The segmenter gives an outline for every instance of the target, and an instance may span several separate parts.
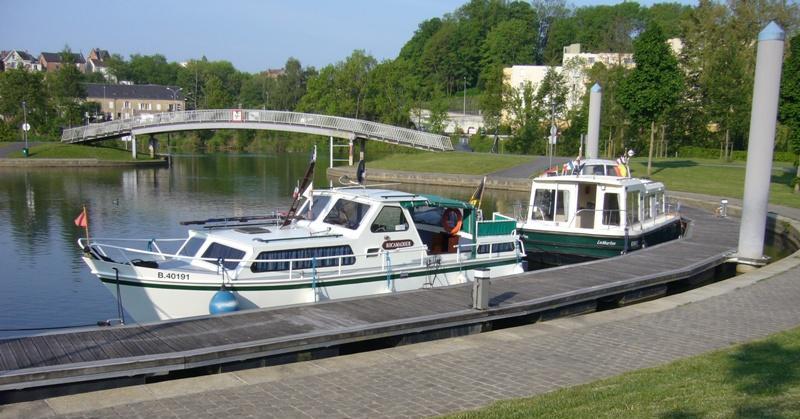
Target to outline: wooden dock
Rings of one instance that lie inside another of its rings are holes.
[[[489,310],[479,311],[471,308],[471,284],[279,308],[254,310],[230,314],[148,324],[80,330],[0,340],[0,403],[21,399],[20,393],[88,384],[113,386],[112,381],[144,382],[147,377],[180,373],[186,370],[203,367],[220,371],[338,354],[341,349],[389,338],[395,344],[416,341],[422,336],[451,336],[487,330],[501,322],[526,322],[593,310],[598,301],[630,301],[658,294],[667,284],[704,274],[723,264],[734,251],[738,237],[738,220],[719,218],[699,210],[684,208],[683,215],[690,220],[688,233],[681,239],[614,258],[491,280]]]

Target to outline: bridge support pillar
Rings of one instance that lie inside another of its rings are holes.
[[[365,155],[366,139],[362,138],[359,138],[360,145],[359,158],[360,161],[365,159]]]
[[[137,156],[137,147],[136,138],[135,134],[131,133],[130,138],[132,154],[133,159],[136,160]]]
[[[348,161],[348,166],[352,166],[354,162],[353,156],[354,152],[354,140],[350,138],[349,142]]]
[[[148,142],[148,146],[150,154],[151,160],[153,157],[154,159],[157,152],[158,146],[158,141],[155,136],[154,134],[150,134]]]

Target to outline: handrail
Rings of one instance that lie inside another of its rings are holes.
[[[336,130],[346,135],[374,139],[422,149],[449,151],[453,149],[450,139],[446,136],[369,121],[336,116],[280,111],[249,109],[215,109],[157,113],[64,129],[61,142],[76,143],[123,135],[127,134],[136,129],[185,124],[222,122],[227,123],[254,123]]]

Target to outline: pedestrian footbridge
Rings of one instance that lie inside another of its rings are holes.
[[[65,129],[62,134],[62,143],[83,144],[126,136],[132,136],[180,131],[215,129],[253,129],[307,133],[351,140],[360,139],[375,140],[419,149],[435,151],[452,151],[453,147],[449,137],[435,134],[368,121],[334,116],[266,110],[230,109],[217,109],[159,113]]]

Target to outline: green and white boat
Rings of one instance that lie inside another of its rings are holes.
[[[434,196],[357,186],[314,191],[307,194],[305,201],[297,210],[271,221],[256,216],[187,222],[202,227],[190,230],[186,238],[132,241],[128,239],[80,239],[79,244],[84,251],[83,260],[116,297],[120,298],[126,310],[139,322],[204,315],[214,311],[213,299],[227,294],[219,311],[227,311],[227,303],[242,309],[288,305],[451,285],[473,281],[473,269],[489,268],[492,278],[522,272],[525,254],[516,231],[516,220],[497,214],[490,220],[478,220],[478,210],[468,203]],[[165,251],[171,242],[175,251]]]
[[[517,224],[530,262],[534,266],[547,266],[560,265],[595,259],[611,257],[677,238],[682,234],[683,226],[679,212],[679,206],[670,202],[664,184],[650,180],[628,177],[629,171],[626,165],[610,160],[591,159],[577,164],[569,163],[561,174],[539,176],[533,180],[526,218]]]

